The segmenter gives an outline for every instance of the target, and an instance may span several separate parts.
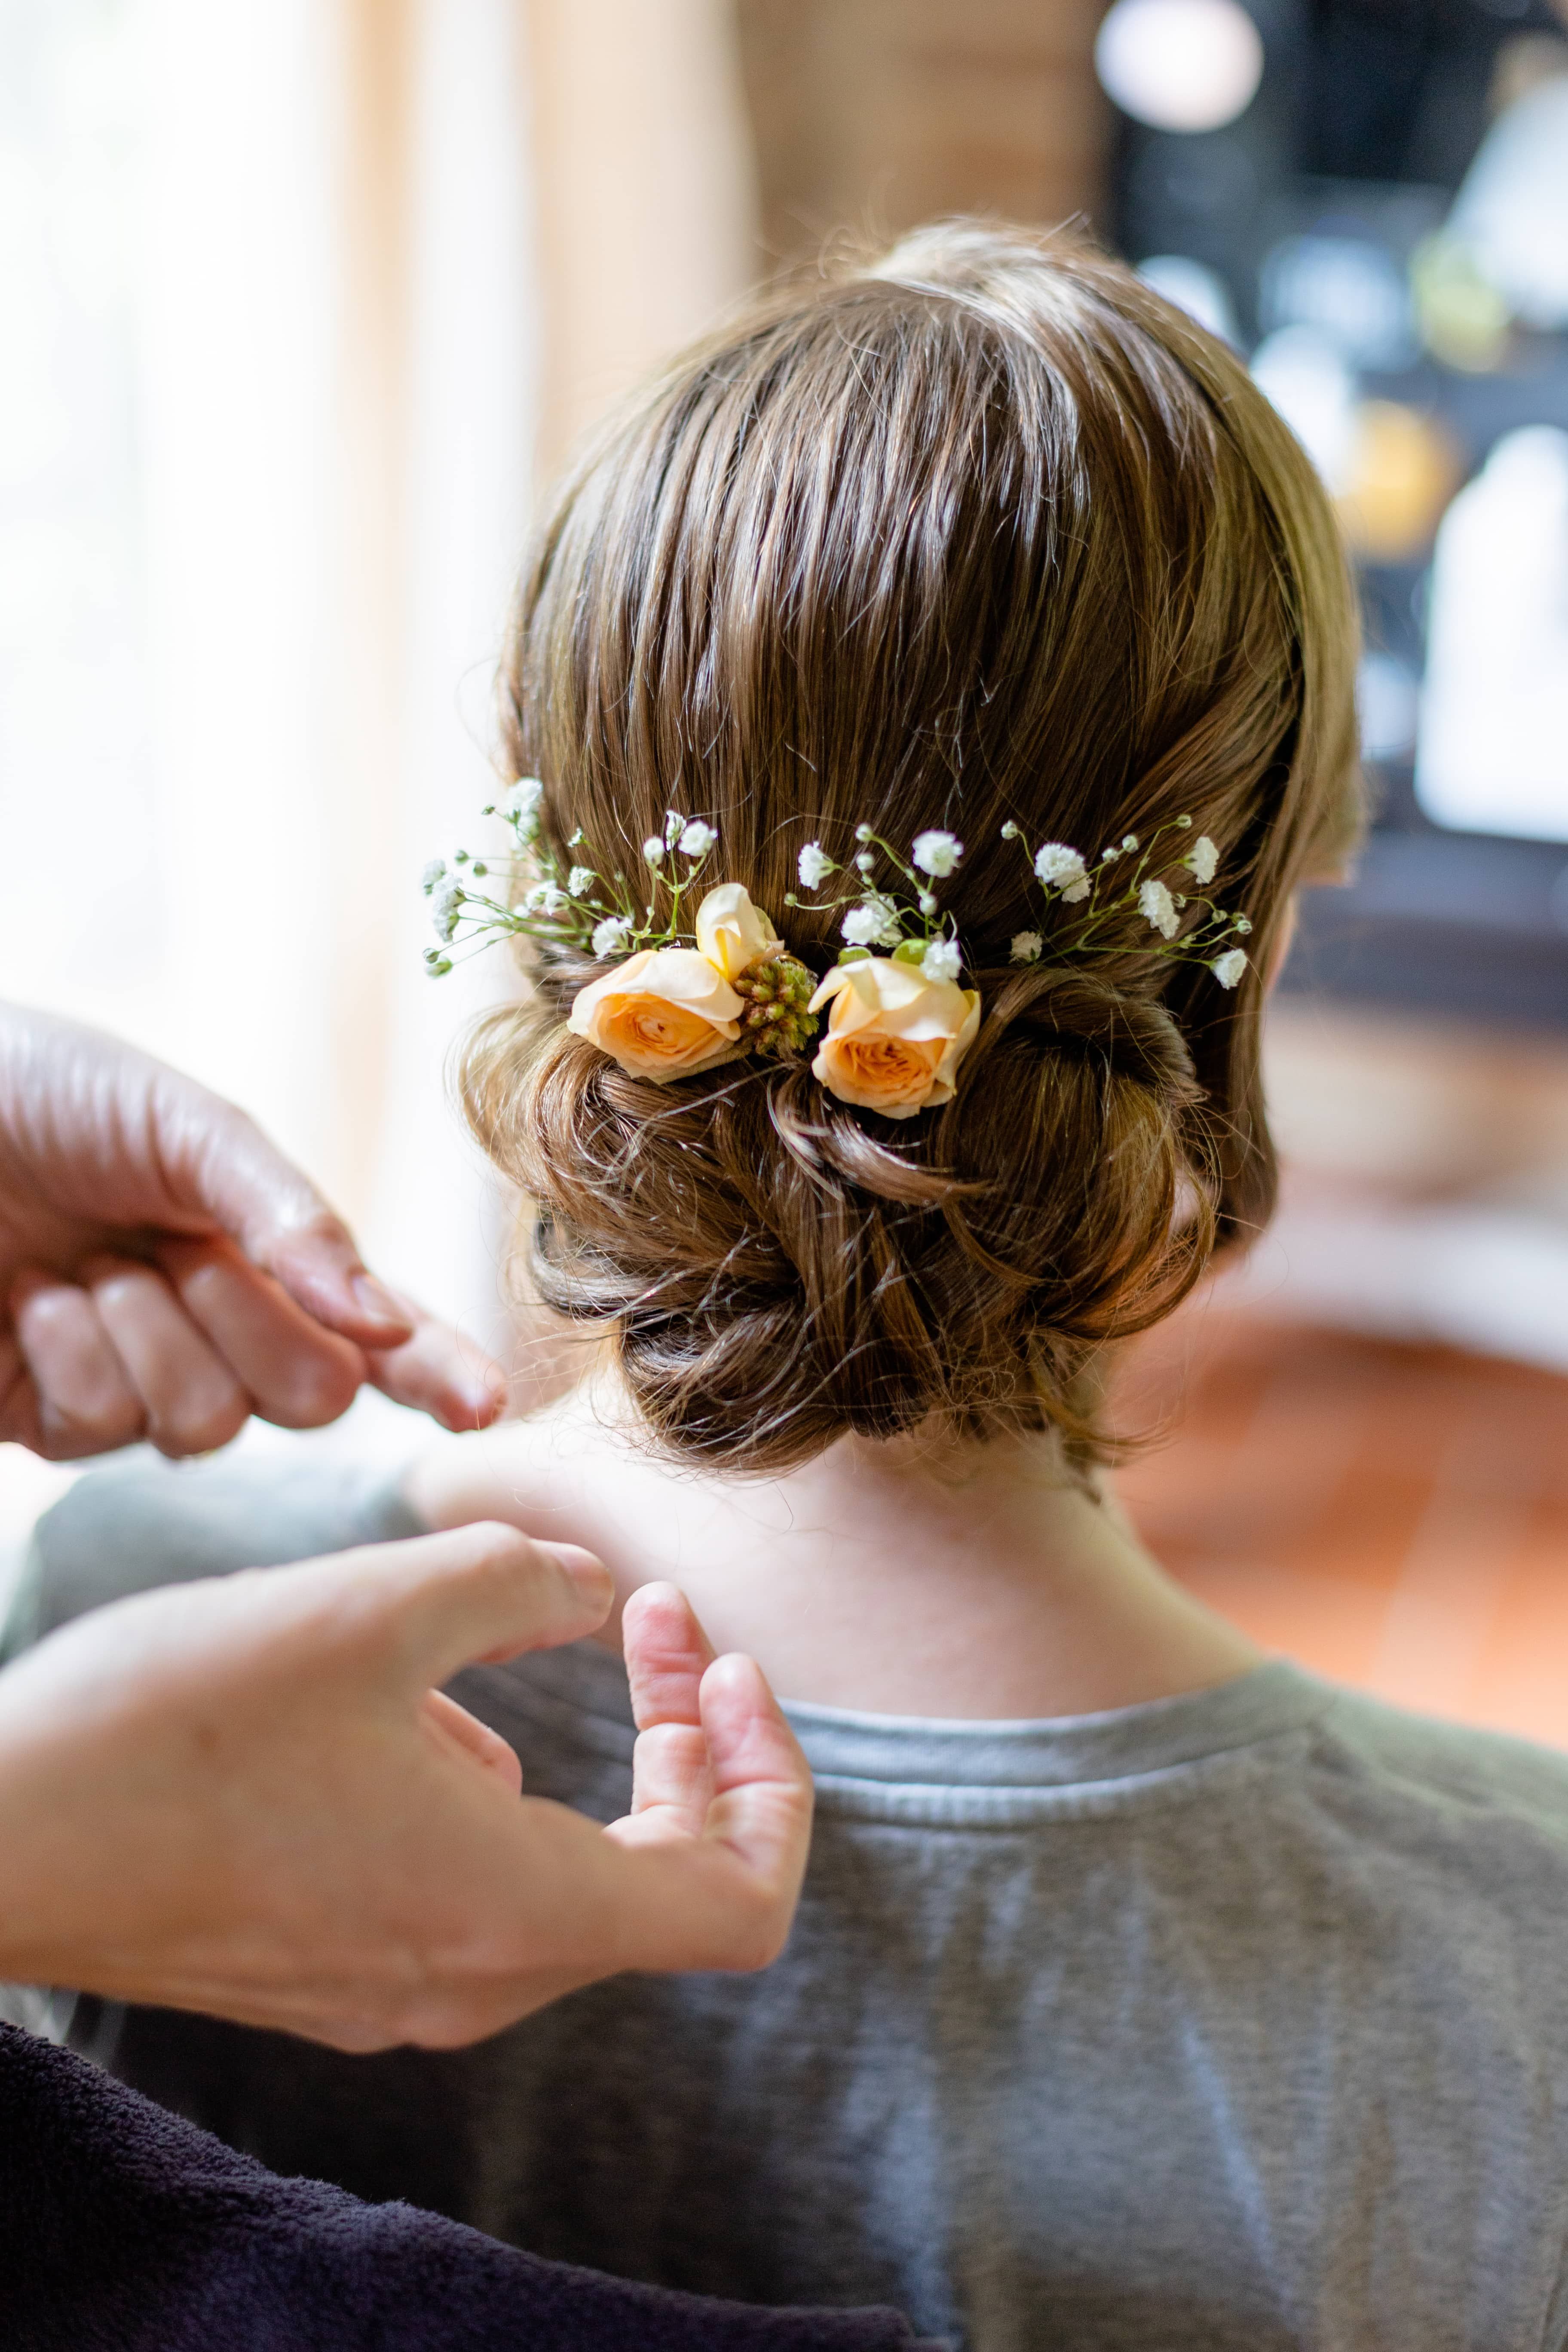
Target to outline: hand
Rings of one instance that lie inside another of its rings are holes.
[[[287,1427],[310,1427],[338,1417],[365,1379],[453,1428],[485,1426],[504,1401],[500,1374],[468,1342],[384,1287],[364,1269],[351,1234],[313,1187],[243,1113],[191,1080],[110,1037],[19,1008],[0,1008],[0,1434],[57,1460],[105,1451],[144,1436],[171,1456],[226,1444],[252,1411]]]
[[[810,1772],[756,1664],[738,1655],[716,1661],[676,1589],[650,1586],[627,1604],[626,1642],[639,1723],[633,1815],[605,1830],[559,1804],[523,1796],[512,1749],[434,1687],[464,1664],[578,1639],[603,1623],[613,1598],[609,1576],[588,1554],[481,1526],[138,1596],[78,1619],[0,1675],[0,1977],[211,2012],[363,2051],[403,2042],[449,2047],[486,2035],[573,1988],[626,1969],[752,1969],[776,1955],[788,1930],[805,1864],[811,1812]]]

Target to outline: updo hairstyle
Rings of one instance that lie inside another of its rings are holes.
[[[798,1465],[847,1432],[879,1438],[924,1424],[978,1434],[1056,1427],[1079,1459],[1102,1449],[1087,1402],[1094,1352],[1165,1315],[1197,1281],[1217,1243],[1252,1236],[1269,1216],[1277,1192],[1259,1075],[1259,1022],[1292,891],[1352,846],[1362,821],[1352,699],[1356,644],[1352,593],[1325,494],[1300,448],[1235,357],[1127,271],[1080,243],[963,223],[764,294],[618,415],[562,488],[524,578],[504,677],[507,752],[514,773],[544,781],[545,835],[563,859],[578,826],[600,861],[637,871],[667,811],[718,825],[711,878],[742,882],[818,973],[835,960],[834,920],[784,907],[809,839],[847,866],[857,825],[906,846],[914,834],[949,828],[967,845],[942,902],[954,919],[985,1016],[948,1107],[899,1124],[846,1107],[811,1078],[809,1066],[747,1060],[664,1087],[630,1076],[562,1025],[577,988],[605,967],[525,947],[528,1001],[490,1016],[467,1053],[461,1086],[474,1130],[528,1202],[532,1287],[549,1308],[611,1333],[630,1395],[660,1448],[690,1463],[759,1475]],[[1252,966],[1233,995],[1204,968],[1150,955],[1137,940],[1110,953],[1059,964],[1023,858],[999,837],[1012,819],[1031,845],[1055,839],[1094,856],[1182,814],[1221,850],[1214,895],[1246,912]],[[1019,968],[1007,950],[1021,929],[1045,928],[1045,960]]]

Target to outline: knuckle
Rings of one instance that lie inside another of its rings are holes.
[[[55,1462],[69,1462],[112,1451],[134,1442],[142,1433],[141,1423],[114,1428],[107,1432],[89,1429],[81,1424],[58,1422],[42,1427],[36,1448],[45,1459]]]
[[[43,1399],[39,1427],[47,1459],[64,1460],[114,1449],[134,1443],[143,1433],[147,1423],[140,1401],[128,1391],[105,1395]]]
[[[99,1262],[88,1270],[89,1286],[100,1309],[107,1308],[111,1314],[118,1310],[136,1308],[150,1284],[159,1279],[147,1266],[127,1262]]]
[[[150,1424],[148,1434],[158,1450],[173,1459],[214,1451],[229,1443],[248,1418],[248,1400],[236,1390],[224,1396],[183,1404],[157,1414]]]
[[[282,1368],[268,1399],[268,1416],[282,1426],[315,1427],[337,1419],[352,1402],[361,1384],[361,1366],[346,1349],[328,1343],[324,1335],[320,1344],[300,1349]]]

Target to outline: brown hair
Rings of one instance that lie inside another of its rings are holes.
[[[796,1065],[743,1061],[668,1087],[636,1080],[561,1024],[573,992],[600,967],[556,951],[531,957],[531,1003],[489,1018],[466,1055],[461,1087],[475,1132],[533,1205],[531,1274],[546,1305],[613,1330],[626,1382],[657,1440],[679,1457],[753,1472],[791,1467],[847,1431],[883,1436],[933,1420],[967,1432],[1054,1425],[1093,1452],[1082,1377],[1097,1347],[1153,1322],[1192,1287],[1218,1240],[1256,1232],[1272,1211],[1277,1174],[1258,1076],[1262,986],[1301,875],[1345,853],[1361,824],[1353,725],[1354,605],[1330,508],[1305,456],[1233,356],[1120,266],[1067,238],[952,223],[910,236],[882,259],[769,291],[618,415],[563,488],[525,577],[505,679],[510,760],[545,781],[544,828],[558,852],[579,825],[599,857],[632,871],[670,807],[718,824],[713,877],[741,881],[819,972],[837,952],[831,920],[784,907],[808,838],[847,863],[859,821],[901,845],[922,827],[950,827],[968,846],[944,893],[985,1012],[952,1104],[899,1126],[837,1103]],[[1221,845],[1220,901],[1251,917],[1252,968],[1232,996],[1202,967],[1153,958],[1133,938],[1076,965],[1010,966],[1008,940],[1041,917],[1005,820],[1088,853],[1186,814]]]

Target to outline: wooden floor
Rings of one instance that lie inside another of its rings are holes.
[[[1142,1344],[1120,1407],[1123,1426],[1168,1431],[1121,1474],[1121,1487],[1151,1546],[1177,1575],[1262,1642],[1326,1674],[1412,1707],[1568,1747],[1568,1378],[1451,1351],[1267,1322],[1199,1300]]]

